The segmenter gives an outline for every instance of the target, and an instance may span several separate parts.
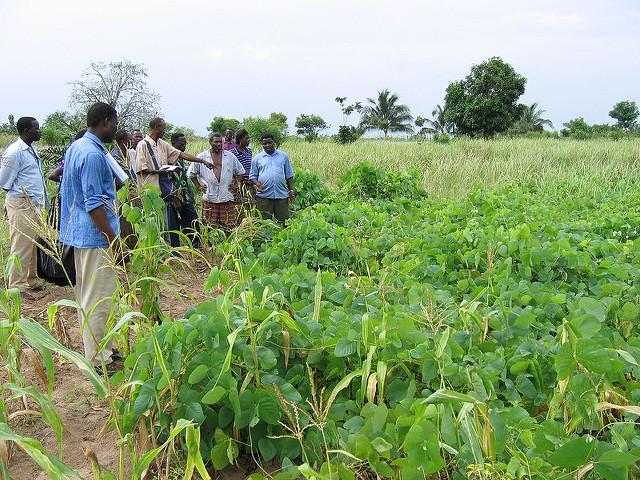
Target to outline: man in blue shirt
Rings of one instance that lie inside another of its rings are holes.
[[[6,191],[5,206],[9,221],[10,253],[16,255],[20,261],[22,273],[13,265],[9,273],[8,288],[17,288],[25,299],[35,298],[25,290],[41,290],[42,286],[37,277],[36,234],[33,227],[40,219],[40,213],[47,204],[46,190],[40,160],[32,143],[41,139],[41,132],[37,120],[32,117],[21,117],[16,125],[20,137],[7,147],[2,155],[0,166],[0,186]]]
[[[81,308],[78,315],[83,334],[85,356],[98,366],[111,364],[114,360],[111,340],[101,352],[99,345],[103,338],[111,309],[112,297],[115,292],[117,272],[115,265],[122,262],[122,253],[119,235],[118,208],[113,173],[106,160],[107,151],[103,143],[113,142],[117,128],[117,114],[114,108],[104,103],[95,103],[87,113],[87,132],[70,146],[65,155],[64,172],[61,184],[61,207],[60,240],[74,248],[76,275],[76,292]]]
[[[289,204],[295,200],[295,194],[293,188],[293,181],[294,173],[287,154],[276,149],[272,133],[266,133],[261,136],[261,141],[264,151],[255,156],[252,162],[249,177],[256,187],[256,205],[263,218],[268,219],[275,217],[282,225],[289,216]]]

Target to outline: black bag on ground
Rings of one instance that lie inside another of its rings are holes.
[[[74,255],[74,247],[58,242],[56,247],[61,256],[62,266],[42,248],[46,244],[43,240],[39,239],[37,249],[37,276],[50,283],[53,283],[59,286],[76,285],[76,278]],[[65,269],[67,274],[65,276]]]

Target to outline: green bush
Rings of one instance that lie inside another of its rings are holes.
[[[294,188],[297,197],[291,206],[293,210],[300,210],[325,200],[331,194],[325,183],[320,179],[318,175],[307,170],[296,168],[294,172],[295,173]]]
[[[272,133],[276,146],[278,146],[284,141],[286,133],[286,125],[274,122],[273,120],[260,117],[248,117],[242,120],[242,128],[245,128],[248,132],[253,141],[261,142],[260,141],[261,136],[265,133]]]
[[[355,142],[359,137],[358,132],[355,127],[346,125],[341,125],[337,134],[331,137],[335,142],[341,144],[346,144]]]
[[[226,119],[219,116],[215,116],[207,128],[208,132],[216,132],[224,135],[227,128],[231,128],[235,131],[237,131],[239,127],[240,123],[237,119]]]
[[[418,199],[427,197],[427,193],[419,185],[420,171],[416,169],[403,172],[387,172],[372,165],[368,162],[357,163],[351,170],[343,174],[338,184],[340,192],[349,198],[364,199],[377,199],[394,200],[399,198]]]
[[[436,133],[434,136],[433,140],[439,143],[449,143],[451,139],[451,137],[446,133]]]

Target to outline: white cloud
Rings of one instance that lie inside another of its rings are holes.
[[[252,43],[246,43],[229,49],[225,49],[210,47],[207,50],[207,55],[210,59],[219,60],[226,58],[235,58],[239,56],[243,57],[247,60],[264,62],[274,60],[273,47],[262,46]]]
[[[209,58],[216,60],[223,59],[227,53],[223,50],[218,48],[210,47],[209,47],[207,51],[207,54]]]
[[[587,20],[585,16],[577,14],[559,14],[535,12],[517,12],[507,17],[508,20],[534,26],[557,27],[571,27],[569,26],[581,27],[586,26]]]
[[[272,48],[251,43],[241,45],[234,50],[243,55],[247,58],[251,60],[264,61],[270,61],[274,59],[273,51]]]

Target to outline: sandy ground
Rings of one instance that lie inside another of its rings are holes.
[[[57,359],[52,401],[66,427],[62,447],[62,461],[79,472],[82,477],[92,478],[90,463],[84,453],[89,448],[94,450],[100,463],[117,475],[119,462],[118,436],[114,430],[109,430],[102,437],[97,438],[109,416],[109,404],[96,395],[90,382],[69,363],[62,359]],[[194,271],[176,272],[182,283],[178,289],[179,297],[165,289],[162,296],[162,307],[165,312],[170,312],[172,318],[179,318],[194,303],[190,298],[190,294],[198,302],[210,299],[211,295],[204,295],[203,286],[210,270],[203,260],[195,261]],[[21,434],[39,440],[50,454],[57,455],[58,448],[54,431],[36,415],[25,416],[21,415],[11,421],[11,427]],[[36,300],[26,301],[23,307],[23,315],[47,325],[47,307],[61,298],[73,299],[71,287],[59,287],[49,283]],[[49,478],[25,452],[14,446],[9,464],[11,478],[17,480],[28,480]],[[68,334],[72,349],[82,353],[80,333],[76,310],[65,307],[58,310],[59,318]],[[46,388],[36,374],[32,364],[25,358],[21,370],[28,383],[46,393]],[[230,478],[245,478],[242,470],[229,474]],[[10,411],[22,410],[24,405],[10,405]],[[130,465],[125,462],[126,478],[130,477]]]

